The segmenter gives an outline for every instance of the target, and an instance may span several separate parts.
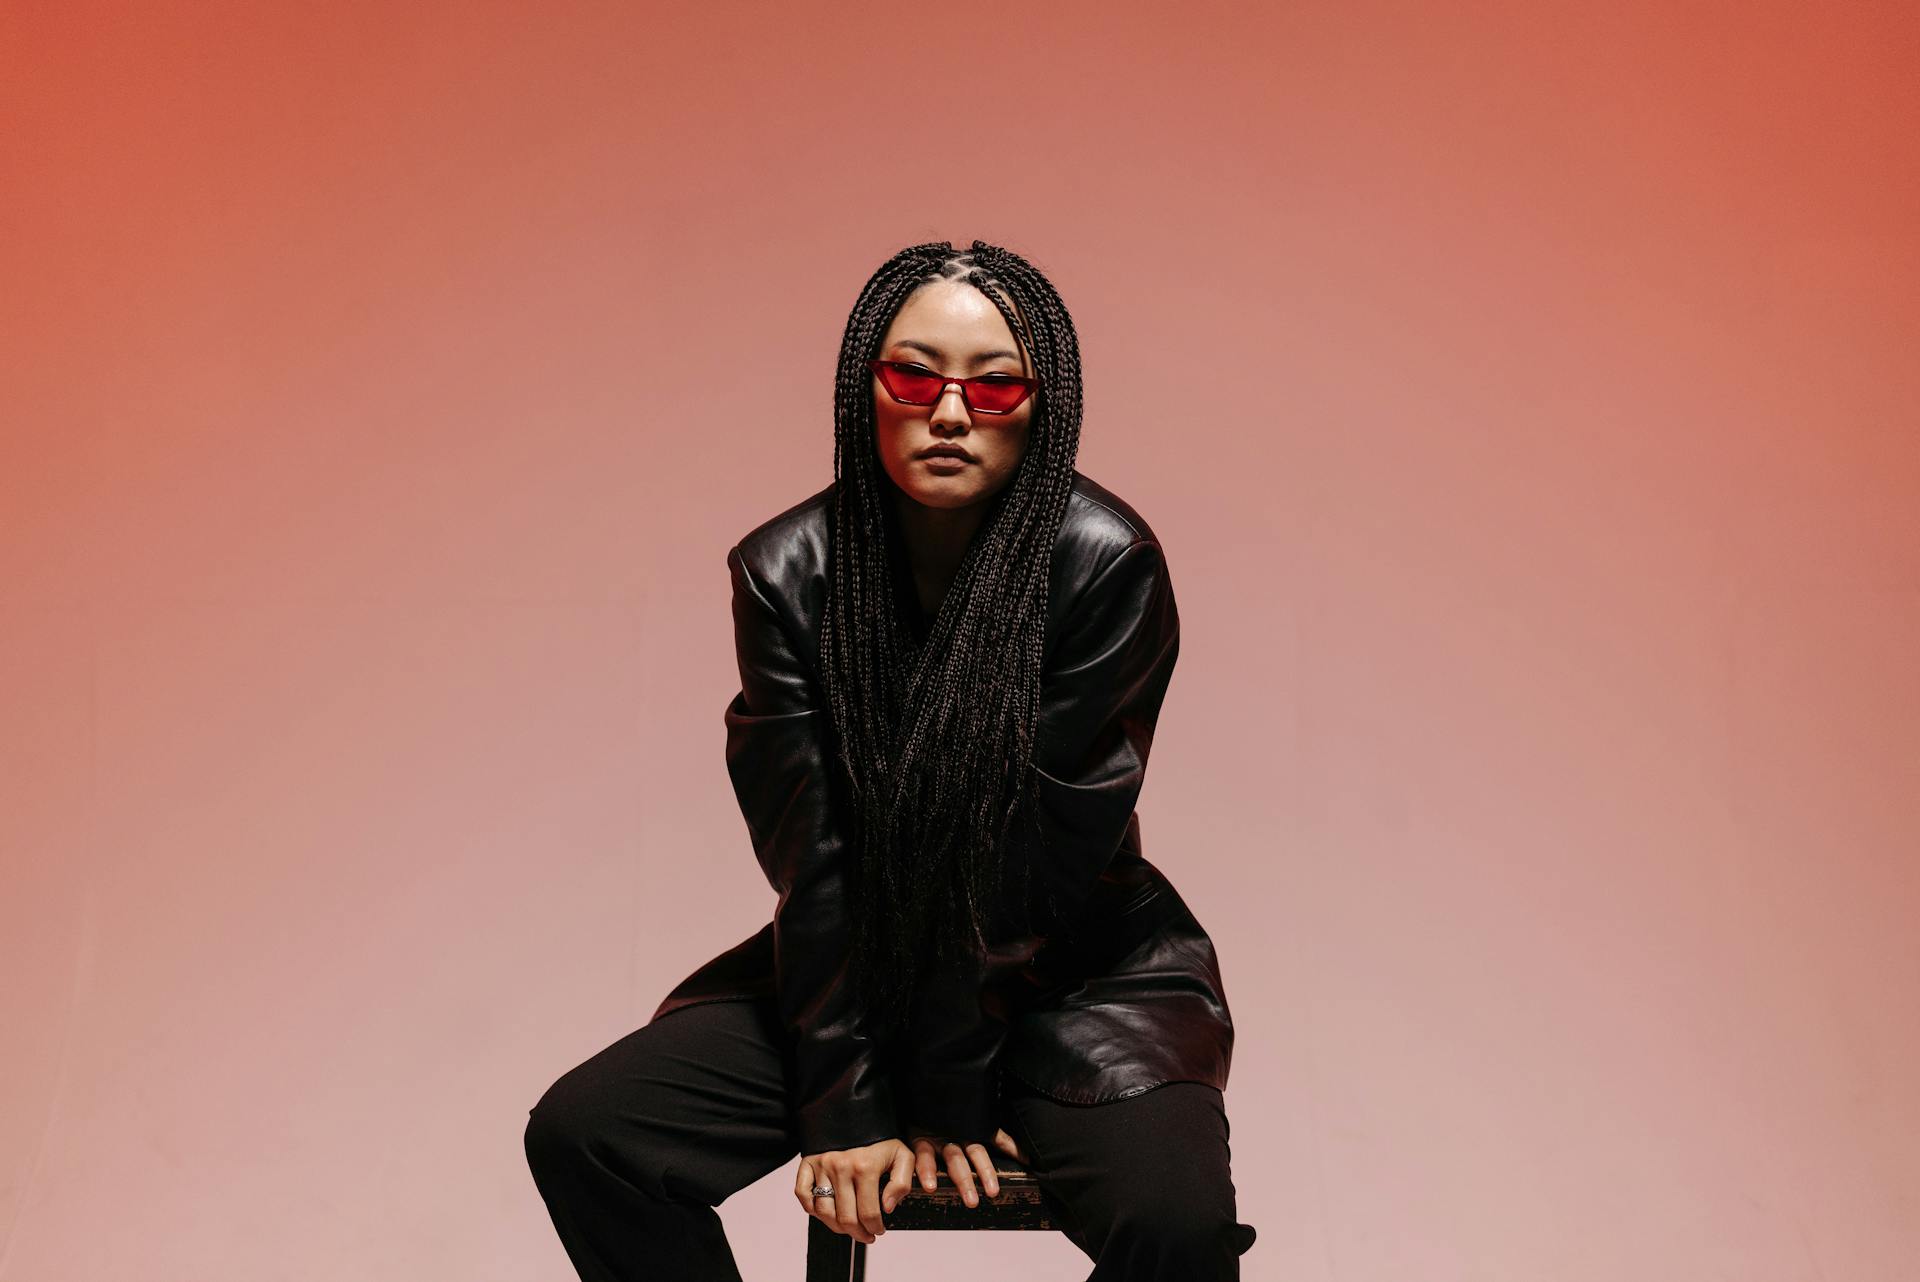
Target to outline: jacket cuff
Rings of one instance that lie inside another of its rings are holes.
[[[859,1147],[902,1136],[891,1087],[884,1076],[876,1074],[853,1090],[808,1102],[794,1111],[794,1124],[803,1156]]]

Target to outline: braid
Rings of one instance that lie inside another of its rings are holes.
[[[835,440],[828,599],[820,637],[820,673],[853,814],[850,879],[853,926],[851,966],[864,1003],[886,1030],[899,1030],[922,970],[983,943],[988,922],[1006,901],[1005,880],[1015,820],[1034,821],[1032,758],[1053,546],[1071,494],[1082,418],[1082,381],[1076,331],[1054,287],[1031,263],[1013,252],[975,240],[965,252],[944,241],[908,246],[879,267],[861,290],[846,324],[835,381]],[[906,299],[921,286],[940,280],[962,280],[988,296],[1032,357],[1040,384],[1025,455],[965,552],[927,637],[916,641],[899,598],[906,553],[875,453],[870,360]],[[1026,862],[1020,859],[1022,919],[1026,908]]]

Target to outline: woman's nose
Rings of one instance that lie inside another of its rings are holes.
[[[937,400],[929,420],[965,425],[970,419],[961,387],[957,382],[949,382]]]

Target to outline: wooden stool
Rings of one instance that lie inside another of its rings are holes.
[[[938,1172],[935,1190],[926,1191],[915,1178],[911,1191],[885,1219],[888,1230],[1059,1230],[1062,1226],[1048,1213],[1035,1175],[1011,1156],[995,1151],[993,1156],[1000,1187],[998,1198],[988,1198],[974,1175],[980,1203],[970,1209],[944,1167]],[[867,1244],[833,1230],[816,1217],[809,1217],[806,1282],[864,1282]]]

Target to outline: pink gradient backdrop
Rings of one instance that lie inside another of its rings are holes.
[[[1052,273],[1080,322],[1089,386],[1082,468],[1141,508],[1169,547],[1186,633],[1141,812],[1148,846],[1216,936],[1240,1027],[1230,1105],[1241,1216],[1261,1231],[1243,1276],[1289,1282],[1689,1279],[1900,1281],[1920,1277],[1920,436],[1920,21],[1911,5],[1316,4],[1288,6],[117,6],[18,2],[0,12],[0,1028],[0,1277],[4,1282],[570,1278],[519,1151],[526,1110],[554,1076],[642,1021],[668,986],[772,911],[723,772],[720,711],[734,689],[723,554],[734,537],[829,479],[831,362],[859,282],[903,243],[979,236],[1021,249]],[[875,1248],[886,1277],[1083,1276],[1086,1262],[1058,1236],[899,1234]],[[749,1279],[797,1277],[803,1229],[787,1165],[722,1208]]]

